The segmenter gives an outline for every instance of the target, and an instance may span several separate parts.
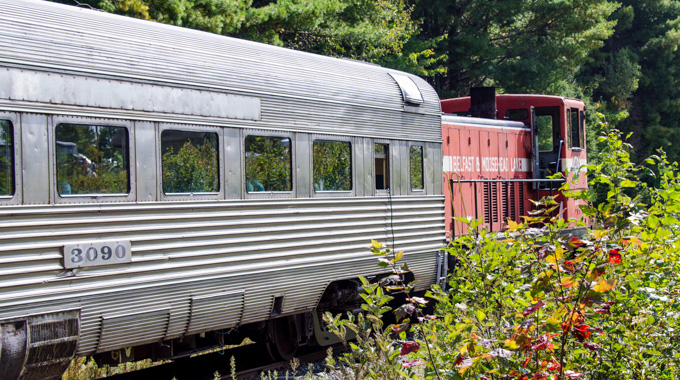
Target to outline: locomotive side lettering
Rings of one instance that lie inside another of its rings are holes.
[[[444,172],[467,173],[476,173],[492,171],[520,172],[527,173],[531,171],[530,160],[526,158],[510,157],[483,157],[465,156],[444,156]]]

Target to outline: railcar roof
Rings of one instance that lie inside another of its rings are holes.
[[[440,113],[439,100],[434,90],[423,80],[416,76],[357,61],[337,59],[234,38],[121,16],[93,10],[36,0],[0,0],[0,66],[35,68],[39,70],[61,70],[79,75],[114,77],[167,85],[189,86],[244,95],[266,95],[324,102],[330,108],[335,103],[403,112],[405,107],[400,87],[390,75],[395,73],[411,77],[422,94],[424,101],[418,108],[418,114],[438,117]]]

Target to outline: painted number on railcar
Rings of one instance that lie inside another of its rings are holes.
[[[95,242],[64,245],[64,267],[67,269],[127,263],[131,262],[131,245],[129,241],[116,241],[112,242]]]

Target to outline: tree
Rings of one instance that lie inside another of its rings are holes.
[[[581,82],[589,81],[599,84],[594,90],[594,98],[601,102],[603,111],[624,132],[633,132],[631,141],[636,147],[635,160],[639,162],[654,152],[656,148],[663,147],[672,161],[680,159],[680,118],[676,111],[680,102],[680,82],[678,78],[680,68],[678,48],[680,44],[680,2],[656,0],[623,0],[621,8],[611,17],[618,22],[616,31],[602,48],[591,54],[592,64],[585,68],[581,75]]]
[[[448,58],[445,64],[448,72],[435,75],[432,81],[442,97],[467,95],[470,87],[485,85],[494,85],[502,91],[517,92],[549,93],[555,83],[573,78],[579,68],[587,59],[591,51],[602,46],[604,40],[611,35],[615,20],[607,20],[617,7],[615,2],[594,0],[559,0],[539,1],[513,0],[493,2],[478,0],[449,1],[433,0],[412,0],[414,18],[423,20],[423,38],[433,38],[447,36],[436,49],[436,54],[446,54]]]

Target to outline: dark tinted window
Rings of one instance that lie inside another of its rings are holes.
[[[389,150],[389,145],[385,144],[374,144],[375,173],[375,184],[376,190],[384,190],[390,188],[389,175],[389,160],[388,156]]]
[[[525,120],[529,118],[529,111],[526,109],[511,109],[506,111],[506,118],[510,120]]]
[[[579,114],[579,110],[573,107],[568,114],[570,121],[570,141],[572,147],[580,148],[582,146],[581,142],[580,129]]]

